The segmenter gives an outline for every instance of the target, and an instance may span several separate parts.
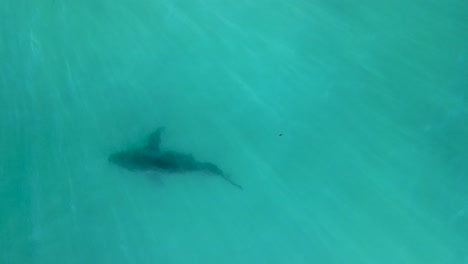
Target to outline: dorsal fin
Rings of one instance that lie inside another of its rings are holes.
[[[157,130],[150,134],[150,135],[147,142],[146,148],[155,151],[160,151],[161,135],[165,128],[163,127],[161,127],[157,129]]]

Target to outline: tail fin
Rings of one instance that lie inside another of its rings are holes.
[[[202,170],[208,172],[212,174],[221,176],[221,177],[234,186],[240,189],[241,190],[243,190],[242,186],[236,183],[232,180],[231,180],[227,174],[226,174],[219,168],[214,164],[209,162],[200,162],[202,163],[197,163],[197,166],[199,170]]]
[[[235,182],[231,179],[230,179],[228,175],[222,174],[220,176],[232,185],[238,188],[243,191],[243,187]]]

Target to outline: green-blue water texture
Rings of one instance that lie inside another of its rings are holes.
[[[253,263],[278,264],[313,263],[352,263],[468,264],[468,2],[463,0],[365,1],[337,0],[235,0],[94,0],[73,1],[1,0],[0,5],[0,264],[32,263],[168,263]],[[108,154],[143,144],[148,134],[165,125],[162,148],[194,155],[197,159],[215,163],[245,188],[242,192],[219,178],[199,173],[171,174],[128,171],[108,163]]]

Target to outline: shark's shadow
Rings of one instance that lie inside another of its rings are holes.
[[[163,151],[160,149],[161,139],[161,135],[165,128],[162,127],[151,133],[145,146],[141,148],[134,148],[111,154],[108,159],[112,163],[120,167],[133,171],[157,171],[169,173],[204,172],[211,174],[220,176],[225,180],[234,186],[242,190],[242,186],[241,186],[230,179],[219,167],[212,163],[208,162],[202,162],[198,161],[190,154],[185,154],[172,151]]]

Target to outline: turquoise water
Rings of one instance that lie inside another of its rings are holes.
[[[0,7],[0,263],[468,263],[468,2],[461,0],[437,1],[209,1],[121,1],[21,1],[3,0]],[[107,162],[108,154],[141,144],[149,133],[163,124],[167,129],[161,145],[217,164],[245,188],[241,192],[221,179],[197,173],[165,175],[156,179],[152,173],[130,173]]]

